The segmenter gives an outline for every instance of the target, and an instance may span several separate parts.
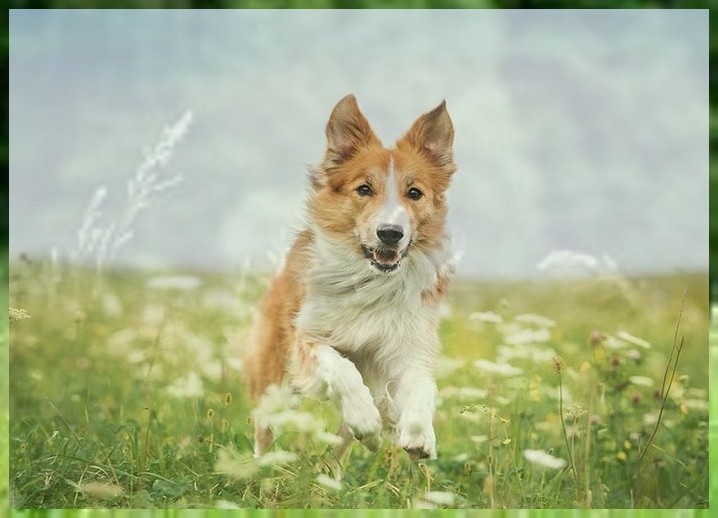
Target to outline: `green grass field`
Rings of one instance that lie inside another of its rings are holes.
[[[374,454],[355,444],[339,482],[327,475],[338,417],[331,403],[304,400],[297,409],[285,408],[291,396],[276,399],[278,435],[271,454],[253,460],[251,409],[243,393],[241,359],[253,310],[267,280],[247,275],[193,274],[181,277],[115,270],[98,279],[91,273],[21,260],[10,268],[10,506],[15,508],[156,507],[381,508],[432,507],[511,508],[636,508],[657,507],[700,508],[708,506],[708,308],[707,275],[581,281],[500,283],[455,281],[442,323],[443,354],[438,370],[440,402],[435,419],[439,459],[415,463],[388,441]],[[674,377],[672,369],[681,335],[684,340]],[[676,334],[684,287],[687,294]]]

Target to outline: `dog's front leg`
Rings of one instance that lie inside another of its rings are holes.
[[[396,428],[398,436],[398,445],[408,452],[412,458],[436,458],[436,441],[433,426],[433,418],[437,390],[432,373],[423,367],[407,368],[399,378],[394,398],[395,408],[395,414],[397,418]]]
[[[355,364],[340,354],[335,348],[319,343],[303,342],[297,349],[298,355],[294,380],[300,390],[308,395],[321,399],[332,398],[338,405],[343,417],[343,422],[351,431],[354,436],[370,449],[375,450],[379,447],[382,424],[380,413],[374,404],[371,394]]]

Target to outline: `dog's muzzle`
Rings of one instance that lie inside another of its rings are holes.
[[[408,253],[409,245],[402,251],[382,245],[375,248],[370,248],[362,244],[362,250],[365,256],[370,262],[371,265],[378,270],[387,273],[396,270]]]

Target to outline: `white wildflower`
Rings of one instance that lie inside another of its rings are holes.
[[[542,450],[536,450],[528,449],[523,452],[524,458],[531,463],[552,469],[562,469],[567,465],[567,461],[563,459],[555,457],[548,453]]]
[[[608,349],[615,350],[621,349],[627,346],[626,342],[615,337],[611,335],[605,335],[605,339],[602,343],[603,346]]]
[[[24,309],[9,307],[9,319],[10,323],[31,318],[28,312]]]
[[[651,426],[655,425],[658,419],[658,413],[650,412],[643,415],[643,423],[647,426]]]
[[[627,359],[638,362],[640,360],[642,356],[640,352],[636,349],[631,349],[625,352],[625,354]]]
[[[650,412],[643,415],[643,422],[645,426],[654,427],[659,418],[659,412]],[[664,416],[661,420],[661,425],[667,429],[671,429],[675,427],[676,423],[674,420],[668,419]]]
[[[686,393],[686,396],[689,396],[693,398],[702,399],[704,400],[708,398],[706,390],[693,387],[694,388],[689,388]]]
[[[473,387],[459,387],[449,386],[442,389],[439,393],[440,396],[447,399],[452,398],[462,400],[468,400],[485,399],[487,396],[487,390]]]
[[[273,384],[267,390],[254,410],[253,415],[258,418],[264,418],[273,414],[276,414],[291,408],[298,406],[299,402],[298,396],[292,392],[288,386],[284,385],[278,386]]]
[[[239,356],[231,356],[225,359],[225,365],[226,367],[238,372],[243,372],[244,368],[244,363]]]
[[[518,322],[532,324],[536,325],[540,327],[548,328],[555,327],[556,323],[555,321],[546,317],[536,314],[529,313],[525,314],[521,314],[514,317],[514,320]]]
[[[620,331],[617,333],[617,337],[625,341],[644,348],[647,349],[651,348],[651,344],[643,339],[636,337],[624,331]]]
[[[112,293],[105,293],[102,297],[101,302],[104,312],[108,315],[112,317],[120,317],[123,312],[123,306],[121,301],[119,297]]]
[[[448,376],[465,365],[465,361],[461,359],[453,358],[440,357],[437,362],[436,369],[436,377],[442,378]]]
[[[554,349],[544,346],[538,346],[530,344],[523,344],[519,345],[509,346],[503,345],[498,347],[497,352],[497,359],[501,362],[506,362],[516,358],[523,359],[528,359],[536,363],[547,363],[558,354]]]
[[[239,509],[240,505],[236,503],[230,501],[224,500],[219,500],[215,503],[214,507],[218,509]]]
[[[175,380],[175,382],[166,389],[170,396],[181,398],[191,398],[202,397],[204,394],[204,389],[202,381],[198,375],[194,372],[190,372],[186,377]]]
[[[124,496],[124,489],[120,486],[114,483],[98,481],[92,481],[79,485],[79,488],[82,493],[98,498],[109,500]]]
[[[140,363],[146,360],[146,355],[144,351],[140,350],[131,350],[127,356],[127,362],[134,364]]]
[[[629,377],[629,381],[633,384],[636,385],[649,387],[653,386],[654,382],[650,377],[636,375]]]
[[[420,499],[424,501],[434,505],[447,507],[451,506],[455,503],[456,499],[456,494],[451,492],[441,491],[429,491],[424,494]]]
[[[129,348],[128,346],[132,345],[138,338],[138,333],[133,329],[124,329],[115,332],[110,335],[107,340],[107,348],[109,353],[113,355],[121,355],[127,352]]]
[[[485,322],[499,324],[503,322],[503,318],[499,315],[495,313],[490,311],[484,312],[474,312],[470,313],[467,317],[469,321],[480,322]]]
[[[520,345],[539,342],[545,342],[550,340],[550,334],[547,328],[536,329],[538,330],[524,329],[517,331],[513,331],[505,334],[504,338],[507,343],[514,345]]]
[[[320,431],[314,435],[314,439],[320,442],[330,445],[335,446],[340,444],[344,441],[341,437],[335,434],[324,431]]]
[[[247,479],[255,476],[261,468],[268,467],[282,466],[296,461],[298,457],[295,453],[279,450],[269,452],[255,459],[251,452],[239,452],[231,448],[223,448],[219,450],[217,460],[215,466],[215,471],[233,478],[240,479]]]
[[[308,433],[326,440],[331,443],[334,439],[324,435],[324,424],[321,419],[309,412],[296,410],[299,403],[299,397],[286,386],[274,386],[269,388],[252,413],[256,421],[270,427],[277,432],[286,429]]]
[[[523,370],[505,363],[496,363],[482,359],[474,361],[474,366],[488,373],[504,376],[512,376],[522,374]]]
[[[256,459],[257,465],[262,467],[273,466],[282,466],[296,461],[298,457],[295,453],[281,450],[277,450],[268,452]]]
[[[221,448],[218,453],[217,460],[215,464],[215,472],[237,479],[245,479],[252,478],[259,471],[260,467],[250,452],[238,452],[231,448]]]
[[[576,403],[567,408],[566,415],[567,418],[576,420],[582,417],[587,414],[587,410],[579,403]]]
[[[165,321],[167,313],[166,308],[162,305],[154,303],[150,303],[144,307],[142,313],[141,318],[143,323],[153,326],[157,326],[161,324]]]
[[[227,290],[211,289],[212,290],[205,291],[202,297],[202,306],[213,309],[222,310],[233,314],[238,313],[242,310],[243,302],[238,296]]]
[[[417,509],[435,509],[438,507],[437,506],[426,501],[420,498],[417,498],[413,503],[412,508]]]
[[[484,418],[485,414],[474,409],[462,409],[459,413],[460,416],[470,422],[476,423],[481,422]]]
[[[204,359],[200,362],[200,366],[203,376],[208,379],[217,382],[221,379],[223,372],[223,366],[220,361],[215,359],[208,358]]]
[[[703,411],[707,412],[709,409],[709,405],[708,401],[700,399],[687,399],[683,401],[681,406],[689,410]]]
[[[266,415],[263,422],[276,430],[289,429],[313,434],[322,431],[323,425],[322,421],[311,413],[290,409],[280,412]]]
[[[187,275],[166,275],[162,276],[154,276],[147,281],[147,287],[151,289],[164,290],[191,291],[196,289],[201,285],[201,281],[198,277]]]
[[[326,488],[337,491],[341,490],[343,486],[342,482],[328,476],[324,474],[319,474],[315,479],[317,483]]]

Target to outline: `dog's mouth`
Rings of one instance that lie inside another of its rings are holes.
[[[392,248],[384,247],[370,248],[364,245],[360,245],[365,256],[373,267],[380,271],[388,273],[397,269],[407,254],[409,249],[409,245],[403,250],[399,250]]]

